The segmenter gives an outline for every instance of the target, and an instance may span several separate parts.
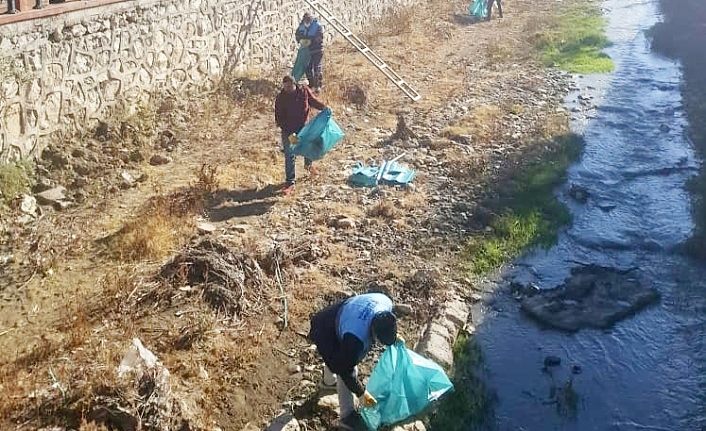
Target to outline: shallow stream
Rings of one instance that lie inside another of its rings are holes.
[[[501,285],[513,281],[536,284],[540,288],[556,288],[569,274],[570,269],[582,263],[626,269],[637,267],[640,280],[657,288],[663,297],[659,303],[605,330],[584,330],[571,334],[543,328],[521,313],[518,302],[504,289],[474,309],[477,339],[483,352],[486,381],[495,398],[492,430],[706,430],[706,268],[679,253],[679,245],[687,239],[693,228],[690,199],[684,185],[695,173],[699,163],[686,134],[687,122],[680,93],[681,65],[652,53],[646,32],[660,19],[657,1],[609,0],[604,4],[608,21],[608,36],[614,44],[606,50],[617,66],[612,74],[577,78],[577,90],[566,97],[567,108],[573,111],[572,129],[584,136],[586,145],[581,160],[569,169],[567,186],[557,193],[573,212],[573,224],[561,234],[557,245],[548,250],[537,250],[518,260],[498,281]],[[557,401],[556,389],[564,387],[569,380],[576,397],[575,407]],[[567,197],[568,183],[587,189],[590,198],[583,205]],[[561,366],[542,371],[544,358],[551,354],[562,359]]]

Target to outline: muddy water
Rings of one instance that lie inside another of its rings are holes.
[[[605,3],[609,22],[608,35],[615,45],[606,50],[616,63],[616,72],[605,76],[578,78],[579,91],[568,96],[568,107],[577,106],[577,95],[593,95],[594,111],[576,115],[572,126],[585,137],[586,147],[581,160],[569,170],[569,183],[584,187],[591,196],[585,205],[567,199],[565,189],[558,192],[573,212],[574,224],[563,233],[556,247],[527,254],[502,276],[501,285],[513,280],[549,288],[557,286],[578,262],[625,268],[638,267],[641,280],[658,288],[662,301],[605,331],[588,330],[567,334],[539,327],[520,313],[517,301],[503,289],[475,312],[477,335],[485,358],[486,380],[496,398],[492,429],[506,430],[705,430],[706,422],[706,272],[702,266],[680,255],[678,247],[692,232],[690,197],[683,187],[699,166],[685,133],[686,121],[680,94],[680,65],[652,54],[645,32],[660,18],[656,1],[610,0]],[[578,400],[574,408],[560,409],[553,388],[560,387],[570,380]],[[563,364],[549,372],[541,371],[546,355],[560,356]],[[580,373],[572,374],[571,365],[578,365]]]

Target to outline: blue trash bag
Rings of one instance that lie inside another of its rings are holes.
[[[406,348],[402,341],[398,341],[383,352],[370,377],[366,388],[371,395],[376,398],[377,402],[375,406],[361,409],[361,415],[368,428],[373,431],[384,425],[390,425],[407,419],[421,412],[440,397],[453,389],[453,385],[441,367],[434,362]]]
[[[469,14],[477,18],[481,19],[486,18],[487,14],[487,0],[474,0],[469,7]]]
[[[298,139],[298,143],[292,147],[292,153],[303,156],[311,160],[319,160],[335,146],[345,135],[344,133],[332,117],[332,111],[327,108],[321,112],[304,126],[297,135]]]
[[[306,71],[311,59],[311,55],[310,51],[308,47],[300,47],[297,52],[297,54],[293,68],[291,73],[296,83],[305,75]]]

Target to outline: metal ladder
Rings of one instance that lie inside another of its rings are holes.
[[[322,17],[340,34],[355,48],[363,55],[407,96],[414,101],[421,100],[421,95],[413,88],[396,72],[383,60],[362,40],[349,29],[345,24],[332,14],[330,10],[318,0],[304,0],[317,14]]]

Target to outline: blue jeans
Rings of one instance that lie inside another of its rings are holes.
[[[281,136],[285,161],[285,181],[288,186],[295,184],[295,179],[296,175],[295,170],[295,155],[292,151],[292,146],[289,142],[288,137],[291,134],[282,131]],[[307,169],[312,166],[313,161],[305,157],[305,166]]]

